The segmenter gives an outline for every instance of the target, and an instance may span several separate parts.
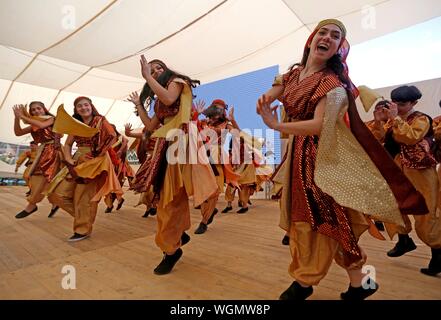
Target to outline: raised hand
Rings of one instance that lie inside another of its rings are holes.
[[[234,108],[235,107],[231,106],[228,114],[228,118],[230,121],[234,121],[235,120],[234,115]]]
[[[141,72],[144,79],[147,80],[148,77],[151,77],[151,66],[148,62],[144,55],[141,55],[140,61],[141,67]]]
[[[14,104],[13,110],[15,117],[19,118],[23,118],[25,115],[25,109],[26,107],[22,104],[16,104],[15,106]]]
[[[394,119],[398,114],[398,105],[392,102],[390,103],[389,104],[389,109],[385,109],[388,110],[388,115],[390,119]]]
[[[125,135],[128,136],[130,135],[132,130],[133,130],[132,127],[133,126],[129,123],[127,123],[124,125],[125,129]]]
[[[199,113],[197,114],[201,114],[204,111],[205,107],[205,101],[200,99],[198,100],[194,103],[195,110]]]
[[[139,96],[137,92],[135,91],[136,92],[132,92],[127,99],[127,101],[131,102],[137,106],[141,106],[141,104]]]
[[[278,106],[271,107],[271,102],[270,98],[265,95],[262,95],[258,100],[256,108],[257,114],[259,114],[264,122],[269,128],[274,129],[276,128],[279,123],[277,111]]]
[[[20,118],[20,109],[19,105],[14,105],[12,109],[13,109],[14,114],[16,118]]]

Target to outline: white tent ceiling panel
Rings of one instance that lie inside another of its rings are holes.
[[[28,0],[2,0],[0,14],[0,44],[6,45],[34,52],[39,52],[45,49],[67,36],[99,12],[104,7],[112,1],[108,0],[95,0],[91,1],[79,0],[40,0],[36,1]]]
[[[30,84],[37,84],[46,87],[56,89],[61,89],[68,85],[89,69],[88,67],[65,61],[48,57],[40,54],[35,61],[31,65],[17,80],[18,81]]]
[[[186,74],[202,74],[220,66],[239,59],[261,48],[290,31],[299,29],[302,25],[285,6],[282,1],[263,0],[259,1],[245,0],[233,0],[226,3],[199,21],[194,25],[179,33],[172,38],[151,49],[144,52],[148,59],[161,58],[172,68]],[[104,67],[104,69],[138,77],[140,76],[139,65],[139,55],[132,58]],[[271,6],[272,16],[277,16],[277,20],[268,18],[268,10]],[[224,17],[228,17],[227,23]]]
[[[297,45],[299,43],[304,43],[309,35],[309,32],[306,27],[302,27],[301,29],[294,32],[289,32],[285,35],[249,55],[237,60],[234,60],[223,65],[220,65],[203,73],[191,75],[205,83],[220,80],[229,77],[252,71],[274,65],[280,65],[280,71],[283,72],[291,65],[301,60],[303,50],[303,46],[300,50]]]
[[[12,108],[15,104],[27,104],[35,100],[41,101],[48,107],[57,94],[56,90],[15,82],[5,102],[4,106],[0,111],[0,140],[6,142],[15,143],[18,141],[27,141],[20,137],[15,137],[14,132],[14,116]],[[3,91],[10,86],[2,81],[0,84],[0,89],[2,93],[2,99],[4,96]]]
[[[188,0],[148,0],[127,0],[118,2],[84,29],[46,53],[51,56],[91,66],[96,66],[114,61],[137,52],[150,45],[155,43],[183,27],[209,10],[221,1],[217,0],[193,0],[190,7]]]
[[[87,95],[93,95],[115,99],[121,99],[126,97],[131,92],[141,89],[144,83],[141,79],[114,73],[105,70],[93,69],[66,89],[72,92],[81,92]]]
[[[31,60],[34,54],[25,52],[24,51],[0,45],[0,61],[1,69],[0,74],[2,79],[14,80],[18,74],[22,71]]]
[[[336,0],[325,2],[322,0],[310,0],[306,1],[290,0],[282,0],[291,9],[304,24],[313,25],[312,30],[319,21],[329,17],[342,18],[349,13],[358,12],[365,6],[373,6],[379,3],[386,2],[383,0],[353,0],[349,1],[345,0]]]
[[[7,80],[0,79],[0,97],[1,101],[3,100],[6,94],[9,87],[10,87],[11,81]]]
[[[172,41],[167,41],[145,53],[148,58],[162,57],[166,63],[177,70],[186,74],[192,74],[203,75],[211,70],[238,60],[265,47],[281,36],[301,28],[302,24],[291,13],[282,2],[276,2],[269,0],[264,0],[256,2],[248,1],[230,1],[196,25],[175,36]],[[277,19],[268,18],[268,6],[274,7]],[[222,22],[224,16],[229,16],[228,23]],[[248,6],[253,3],[252,9]],[[178,51],[179,55],[174,54]]]
[[[132,103],[123,101],[115,101],[112,107],[106,116],[110,123],[114,123],[117,127],[118,131],[122,133],[124,132],[124,123],[131,123],[133,128],[139,127],[141,121],[139,119],[134,113],[134,106]],[[134,121],[136,117],[137,121]]]
[[[50,105],[53,100],[58,92],[57,90],[52,89],[18,82],[14,82],[14,83],[2,109],[8,108],[10,109],[15,104],[27,104],[32,101],[37,100],[42,102],[46,105]]]

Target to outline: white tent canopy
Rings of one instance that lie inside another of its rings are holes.
[[[139,69],[139,55],[144,53],[148,59],[159,58],[165,61],[169,67],[206,83],[273,65],[280,65],[282,69],[300,59],[306,39],[318,21],[325,18],[335,17],[343,21],[347,27],[349,42],[353,45],[420,23],[441,15],[439,0],[334,0],[330,1],[308,0],[93,0],[1,0],[0,5],[0,109],[0,140],[8,142],[24,142],[13,134],[11,108],[13,104],[41,100],[55,112],[56,106],[64,102],[68,110],[77,95],[89,95],[99,110],[120,128],[128,120],[136,125],[140,123],[133,114],[133,109],[127,102],[121,101],[132,91],[139,90],[143,83]]]

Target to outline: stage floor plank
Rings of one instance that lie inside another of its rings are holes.
[[[74,244],[66,241],[72,232],[72,217],[61,210],[51,219],[46,218],[51,206],[45,199],[40,205],[37,212],[23,220],[16,220],[13,216],[25,206],[24,187],[0,187],[0,299],[240,299],[275,299],[293,282],[287,271],[290,260],[289,248],[280,244],[284,233],[278,226],[278,204],[274,201],[252,199],[253,204],[247,214],[239,215],[233,211],[226,214],[219,213],[204,235],[192,234],[200,221],[200,210],[192,210],[191,242],[183,247],[184,255],[169,275],[155,276],[152,271],[163,257],[154,242],[157,217],[141,218],[145,207],[134,207],[139,197],[130,192],[125,193],[126,202],[121,210],[105,215],[104,206],[101,202],[92,237]],[[441,277],[429,277],[419,273],[419,268],[427,266],[430,259],[430,251],[413,232],[412,237],[419,248],[399,258],[387,258],[386,251],[393,247],[394,241],[379,241],[367,235],[362,236],[361,243],[368,255],[367,264],[374,266],[380,289],[371,299],[441,299]],[[345,271],[333,264],[327,277],[316,287],[310,299],[339,299],[339,293],[347,289],[348,281]],[[61,285],[64,275],[61,270],[66,265],[74,266],[76,271],[76,290],[64,290]],[[218,206],[219,211],[225,207],[223,196]]]

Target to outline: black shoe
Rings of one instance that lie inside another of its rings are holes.
[[[373,294],[378,290],[379,286],[373,279],[369,278],[369,287],[365,289],[361,286],[356,288],[350,285],[347,291],[341,294],[340,296],[342,300],[353,301],[360,301],[365,299]]]
[[[378,230],[381,231],[385,231],[385,229],[384,224],[380,221],[375,221],[375,225]]]
[[[423,268],[419,270],[424,274],[431,276],[437,276],[440,272],[441,274],[441,249],[435,249],[431,248],[432,253],[432,257],[429,263],[428,268]]]
[[[399,234],[399,240],[395,246],[395,247],[386,253],[390,257],[398,257],[403,255],[408,252],[415,250],[417,248],[414,242],[413,241],[407,234],[403,235]]]
[[[157,209],[152,207],[150,208],[149,209],[145,211],[144,215],[141,217],[146,218],[150,215],[152,216],[156,215],[157,211]]]
[[[155,275],[162,275],[170,273],[172,270],[177,261],[179,260],[183,253],[182,249],[179,248],[173,255],[170,255],[164,254],[163,260],[161,262],[154,270]]]
[[[70,237],[67,241],[70,242],[74,242],[79,241],[85,239],[89,237],[89,234],[83,235],[76,233],[74,233],[74,235]]]
[[[215,215],[218,213],[218,209],[216,208],[215,208],[212,214],[209,219],[208,218],[207,225],[208,225],[212,223]]]
[[[105,213],[111,213],[113,209],[113,205],[112,207],[107,207],[105,211]]]
[[[290,238],[288,237],[290,236],[285,235],[282,240],[282,244],[285,245],[289,245]]]
[[[16,215],[15,218],[17,219],[21,219],[26,217],[38,210],[38,209],[37,205],[32,211],[28,212],[24,210],[23,210]]]
[[[125,200],[123,197],[120,202],[118,204],[116,210],[120,210]]]
[[[244,208],[242,208],[237,211],[237,213],[242,214],[247,212],[248,211],[248,207]]]
[[[202,234],[206,232],[208,228],[207,225],[201,222],[198,227],[194,232],[194,234]]]
[[[232,206],[228,206],[221,211],[222,213],[226,213],[232,210],[233,210]]]
[[[279,300],[304,300],[308,298],[313,293],[313,289],[312,286],[306,287],[306,288],[301,286],[298,282],[294,281],[289,288],[282,293],[279,298]]]
[[[27,196],[29,196],[31,194],[31,190],[29,190],[24,194]]]
[[[181,237],[181,246],[182,246],[188,243],[190,240],[191,239],[189,235],[185,232],[184,231]]]
[[[48,216],[48,218],[49,218],[53,217],[56,212],[57,212],[59,208],[60,207],[56,206],[52,208]]]

